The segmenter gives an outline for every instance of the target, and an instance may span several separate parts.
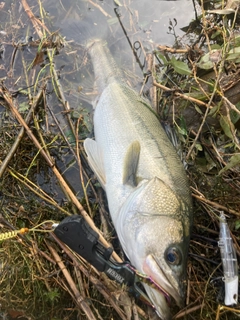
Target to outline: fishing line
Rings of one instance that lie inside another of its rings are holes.
[[[138,278],[142,283],[146,283],[148,286],[152,287],[161,292],[164,296],[169,306],[170,306],[171,302],[171,300],[170,296],[167,291],[163,289],[164,288],[157,283],[156,282],[152,277],[145,274],[141,273],[136,269],[130,265],[129,266],[136,274]]]
[[[137,62],[139,65],[141,70],[143,71],[143,70],[145,66],[145,62],[143,65],[141,62],[137,54],[136,50],[140,50],[138,49],[142,46],[140,46],[140,42],[139,41],[135,41],[139,44],[139,47],[137,48],[133,47],[136,45],[134,44],[133,46],[129,38],[126,30],[121,20],[121,16],[118,12],[118,8],[115,8],[114,11],[117,18],[123,31],[124,35],[125,35],[128,42],[135,57]]]
[[[44,229],[37,229],[42,225],[48,223],[54,224],[54,221],[50,220],[46,220],[48,221],[45,221],[32,228],[22,228],[18,230],[15,230],[3,233],[0,234],[0,241],[1,241],[13,238],[19,235],[23,235],[30,232],[42,232],[44,233],[49,232],[53,232],[53,229],[46,230]]]
[[[115,8],[114,11],[117,18],[123,31],[124,35],[125,35],[128,42],[139,66],[142,72],[145,66],[145,62],[144,60],[144,64],[142,64],[137,54],[137,49],[138,51],[141,47],[141,45],[139,41],[134,42],[133,46],[126,31],[126,30],[121,20],[121,16],[119,12],[118,13],[118,8]],[[176,84],[168,75],[166,72],[163,72],[164,74],[171,83],[183,94],[184,94],[184,92],[181,88],[181,87]],[[160,60],[156,54],[156,52],[154,52],[154,56],[155,56],[159,64],[162,65],[161,61]],[[210,129],[207,122],[206,124],[207,126],[209,130],[211,130]],[[190,100],[191,105],[194,107],[193,101],[192,103]],[[213,136],[212,138],[214,139]]]
[[[153,288],[159,291],[164,297],[168,305],[170,306],[171,302],[171,298],[167,291],[163,288],[160,284],[156,283],[152,277],[145,274],[139,272],[139,271],[129,264],[127,264],[128,267],[133,271],[134,271],[136,277],[135,279],[135,283],[134,287],[137,293],[138,298],[149,305],[153,307],[152,308],[156,309],[147,296],[137,285],[138,282],[144,283]],[[51,220],[48,220],[41,223],[30,229],[25,227],[18,230],[11,231],[0,234],[0,241],[1,241],[13,238],[19,235],[23,235],[30,232],[44,232],[44,233],[48,232],[53,232],[54,230],[59,224]],[[39,229],[39,227],[47,223],[51,223],[51,229]],[[90,260],[83,256],[85,260],[91,264],[91,260]],[[66,243],[74,252],[75,250],[71,246],[69,243]],[[121,264],[119,264],[119,269],[121,266]],[[64,244],[65,242],[62,238],[63,242]],[[77,253],[81,255],[78,251]],[[131,291],[131,286],[130,288],[130,293]],[[103,258],[104,258],[104,254],[102,253],[103,254]],[[86,240],[87,242],[87,237]]]

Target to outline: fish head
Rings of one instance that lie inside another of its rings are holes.
[[[158,314],[162,319],[170,319],[169,297],[173,298],[179,307],[183,306],[185,297],[185,292],[187,261],[187,255],[189,242],[191,219],[191,201],[184,201],[176,195],[174,191],[158,178],[144,182],[131,193],[121,208],[116,227],[120,241],[127,256],[136,269],[150,277],[156,285],[153,287],[146,284],[144,286],[150,299],[155,307]]]

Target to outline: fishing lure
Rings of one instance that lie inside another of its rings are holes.
[[[218,245],[220,249],[224,276],[223,280],[225,284],[225,299],[224,301],[225,305],[232,305],[238,303],[238,264],[236,254],[236,250],[235,250],[230,232],[225,216],[223,212],[221,212],[220,217],[220,229],[219,240]]]

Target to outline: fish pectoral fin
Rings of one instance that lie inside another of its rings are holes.
[[[101,184],[101,185],[105,190],[106,178],[105,180],[105,175],[104,164],[103,155],[100,148],[99,148],[97,144],[94,140],[87,138],[84,142],[84,147],[88,157],[88,162],[91,168],[96,175],[98,180]]]
[[[137,184],[137,172],[140,154],[140,149],[141,149],[139,141],[133,141],[128,148],[124,159],[123,176],[123,184],[130,184],[136,186]]]

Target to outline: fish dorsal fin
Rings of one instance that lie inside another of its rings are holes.
[[[106,179],[105,180],[105,175],[104,164],[103,155],[100,148],[98,147],[97,142],[91,139],[87,138],[84,142],[84,147],[88,157],[88,162],[91,168],[96,175],[98,180],[101,184],[104,189],[105,189]]]
[[[140,152],[140,143],[137,141],[133,141],[128,148],[124,159],[123,174],[123,184],[130,184],[134,186],[136,186],[137,182],[137,175],[136,177],[138,167]]]

